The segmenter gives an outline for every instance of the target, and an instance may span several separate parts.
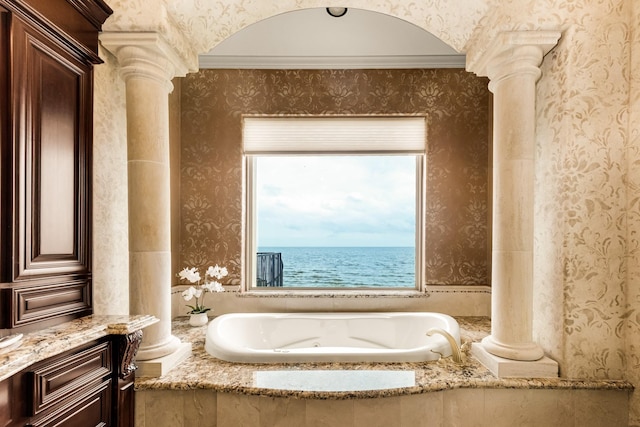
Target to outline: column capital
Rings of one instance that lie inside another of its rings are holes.
[[[153,80],[165,86],[167,92],[171,92],[173,88],[171,81],[175,76],[185,76],[188,71],[187,67],[174,49],[164,40],[163,36],[156,32],[103,32],[99,37],[102,46],[114,55],[118,60],[120,67],[120,76],[126,81],[131,78],[145,78]]]
[[[536,81],[539,76],[539,67],[543,58],[557,43],[561,35],[560,31],[514,31],[499,33],[493,40],[488,48],[481,54],[468,61],[466,67],[467,71],[473,72],[479,76],[488,76],[492,81],[501,79],[518,72],[528,72],[536,75]]]

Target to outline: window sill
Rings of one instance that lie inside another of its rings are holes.
[[[335,290],[276,290],[271,289],[263,291],[254,290],[238,293],[237,296],[241,298],[338,298],[428,298],[429,294],[413,290],[351,290],[347,291]]]
[[[232,312],[298,312],[321,311],[374,311],[378,312],[391,311],[423,311],[440,312],[458,316],[490,316],[491,289],[489,286],[445,285],[428,285],[426,294],[413,289],[395,290],[391,289],[343,290],[313,289],[305,290],[296,289],[278,290],[273,289],[242,291],[240,285],[225,285],[226,292],[213,294],[208,302],[214,307],[216,315]],[[186,285],[172,287],[172,317],[186,315],[187,308],[181,294]]]

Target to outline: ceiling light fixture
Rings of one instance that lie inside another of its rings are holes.
[[[326,10],[329,15],[333,17],[340,17],[344,16],[347,12],[348,9],[344,7],[327,7]]]

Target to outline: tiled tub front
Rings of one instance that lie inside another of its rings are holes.
[[[607,426],[627,426],[629,393],[633,389],[629,383],[621,381],[582,381],[558,379],[498,379],[471,357],[462,365],[457,365],[449,359],[422,363],[358,364],[336,363],[308,364],[237,364],[220,361],[208,355],[204,350],[205,326],[191,329],[183,318],[174,322],[173,332],[183,340],[193,343],[193,356],[162,378],[136,378],[136,427],[189,426],[253,426],[257,427],[290,426],[300,427],[307,426],[371,427],[376,426]],[[463,343],[478,341],[489,332],[489,320],[485,318],[459,318]],[[285,389],[290,382],[309,385],[292,390]]]

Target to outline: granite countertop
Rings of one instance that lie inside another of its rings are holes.
[[[124,335],[134,332],[157,322],[157,318],[147,315],[132,315],[114,316],[91,315],[52,327],[29,333],[25,333],[22,339],[14,344],[0,350],[0,382],[39,361],[99,338],[109,335]]]
[[[164,376],[157,378],[135,378],[135,390],[170,390],[209,389],[221,392],[232,392],[256,395],[324,399],[366,398],[412,394],[458,388],[511,388],[544,389],[610,389],[629,390],[634,387],[628,382],[611,380],[571,380],[558,378],[526,379],[515,378],[503,379],[496,378],[469,353],[471,343],[479,341],[490,332],[490,320],[485,317],[458,317],[461,330],[461,340],[466,356],[466,363],[460,365],[447,358],[434,362],[405,363],[318,363],[278,364],[245,364],[225,362],[210,356],[204,349],[206,326],[190,327],[185,317],[173,321],[173,334],[183,341],[192,343],[194,353],[188,359]]]

